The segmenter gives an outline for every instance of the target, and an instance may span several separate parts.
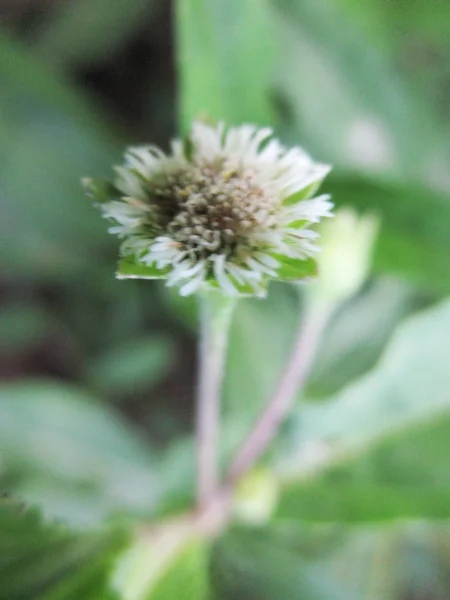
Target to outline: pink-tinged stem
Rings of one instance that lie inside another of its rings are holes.
[[[232,463],[228,475],[227,484],[231,485],[249,471],[264,452],[272,441],[289,412],[296,394],[303,388],[316,354],[323,331],[331,311],[331,306],[311,306],[307,309],[305,317],[302,321],[297,335],[289,362],[283,374],[277,390],[265,409],[248,437],[238,452],[236,457]]]
[[[201,296],[200,301],[201,326],[199,356],[199,379],[197,395],[196,433],[197,445],[197,503],[199,508],[205,507],[216,494],[219,484],[218,449],[219,442],[220,400],[228,340],[228,336],[235,300],[219,293],[211,292]]]

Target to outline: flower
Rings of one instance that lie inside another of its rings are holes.
[[[127,149],[124,166],[116,167],[116,177],[113,183],[84,179],[86,191],[96,199],[104,217],[113,222],[109,231],[123,239],[120,250],[122,256],[117,273],[118,278],[166,278],[168,286],[180,286],[180,295],[188,295],[206,288],[215,288],[230,296],[242,294],[265,296],[268,280],[272,278],[301,280],[313,276],[316,271],[314,256],[319,249],[315,243],[318,234],[309,227],[332,213],[328,194],[311,198],[331,167],[316,163],[300,148],[286,149],[272,137],[272,129],[247,125],[226,129],[222,123],[215,127],[196,121],[187,139],[172,141],[171,152],[166,154],[154,146],[134,147]]]

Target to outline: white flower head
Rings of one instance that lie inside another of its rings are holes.
[[[231,296],[242,294],[264,296],[270,278],[303,280],[316,274],[314,256],[320,248],[315,244],[318,234],[309,227],[331,214],[332,205],[328,195],[312,197],[329,170],[329,166],[316,163],[301,148],[286,149],[272,137],[272,129],[247,125],[226,129],[222,123],[214,127],[197,121],[185,141],[173,141],[170,154],[166,154],[154,146],[136,147],[127,150],[124,165],[116,168],[116,178],[112,183],[89,180],[84,181],[87,192],[95,198],[103,214],[112,224],[110,231],[122,239],[118,278],[166,278],[169,286],[178,285],[183,296],[210,287]]]

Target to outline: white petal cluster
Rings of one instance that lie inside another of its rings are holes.
[[[248,125],[226,129],[223,124],[213,127],[196,121],[187,141],[173,141],[170,153],[166,154],[154,146],[130,148],[126,153],[124,165],[116,168],[116,198],[99,204],[104,216],[113,223],[109,231],[123,238],[121,252],[124,257],[131,256],[140,264],[149,268],[149,277],[166,276],[168,286],[179,286],[181,295],[188,295],[208,286],[216,287],[228,295],[237,295],[243,291],[260,296],[265,294],[268,279],[278,277],[284,258],[302,261],[314,256],[319,249],[315,243],[318,235],[310,226],[331,215],[332,204],[328,195],[311,197],[331,167],[316,163],[301,148],[286,149],[272,137],[272,130]]]

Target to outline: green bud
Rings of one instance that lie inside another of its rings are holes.
[[[238,484],[233,501],[232,509],[235,517],[244,522],[254,524],[259,524],[267,522],[270,518],[276,506],[278,498],[278,483],[273,473],[267,469],[260,468],[251,472]]]
[[[322,252],[318,256],[319,277],[312,289],[317,296],[323,300],[330,302],[340,302],[356,293],[360,288],[367,277],[370,270],[372,253],[379,226],[379,219],[373,214],[359,215],[351,208],[343,208],[336,211],[334,219],[324,222],[320,228]]]

